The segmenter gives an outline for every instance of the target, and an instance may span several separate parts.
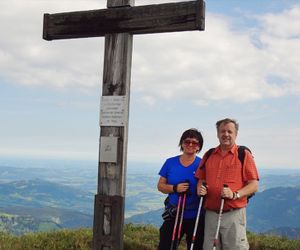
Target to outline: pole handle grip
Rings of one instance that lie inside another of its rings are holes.
[[[201,184],[206,188],[207,188],[207,183],[205,181]],[[200,197],[204,197],[206,195],[200,195]]]
[[[223,184],[223,187],[226,188],[229,186],[227,184]],[[223,200],[226,198],[222,197],[222,201]]]

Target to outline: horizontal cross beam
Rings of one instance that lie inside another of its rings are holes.
[[[205,20],[205,4],[203,0],[195,1],[149,5],[129,7],[131,6],[85,11],[70,12],[51,14],[44,14],[43,38],[46,40],[94,37],[100,37],[106,34],[122,33],[139,34],[155,33],[197,30],[204,30]]]

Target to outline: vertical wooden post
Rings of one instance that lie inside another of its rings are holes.
[[[133,38],[131,34],[125,33],[119,34],[109,34],[105,35],[105,47],[104,64],[103,79],[102,100],[101,105],[108,102],[111,105],[122,103],[121,112],[124,112],[122,118],[119,117],[116,126],[113,125],[114,121],[108,121],[108,123],[100,124],[99,158],[98,173],[98,192],[95,197],[93,236],[93,250],[123,250],[123,233],[125,198],[127,154],[128,134],[129,102],[132,54],[132,46]],[[128,5],[134,6],[134,0],[107,0],[107,7],[111,8]],[[104,154],[104,139],[117,143],[108,144],[112,149],[112,159],[107,159],[100,154]]]

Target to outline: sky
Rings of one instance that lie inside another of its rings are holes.
[[[215,125],[216,121],[227,117],[236,119],[240,126],[237,144],[248,146],[252,151],[258,168],[289,168],[300,169],[300,164],[297,160],[298,146],[300,142],[300,6],[299,0],[206,0],[206,10],[205,31],[195,31],[140,35],[135,35],[133,41],[129,121],[128,162],[151,163],[162,165],[166,158],[180,153],[178,143],[183,131],[190,128],[198,128],[204,136],[204,146],[199,156],[203,155],[205,151],[218,145]],[[1,121],[0,140],[0,158],[36,158],[47,159],[98,160],[100,103],[102,84],[104,37],[92,38],[46,41],[42,39],[43,14],[106,8],[106,0],[0,0],[0,117]],[[135,6],[180,1],[156,0],[135,0]]]

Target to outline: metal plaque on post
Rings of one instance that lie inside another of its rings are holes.
[[[105,162],[116,163],[117,161],[117,151],[118,141],[118,137],[109,136],[105,137],[106,136],[101,136],[100,139],[100,162]]]
[[[100,120],[100,126],[124,126],[127,122],[127,115],[128,111],[127,104],[127,100],[126,96],[103,96],[101,97]]]

